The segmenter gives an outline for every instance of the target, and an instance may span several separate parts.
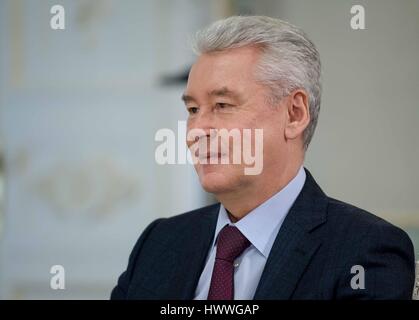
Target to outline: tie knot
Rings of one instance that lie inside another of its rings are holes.
[[[233,262],[250,244],[249,240],[241,233],[237,227],[229,225],[226,225],[220,232],[218,236],[217,244],[217,248],[216,259],[221,259]]]

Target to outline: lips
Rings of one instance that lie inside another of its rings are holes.
[[[206,153],[208,154],[199,155],[199,158],[198,156],[199,161],[207,161],[207,162],[212,159],[217,159],[217,160],[225,156],[225,154],[219,153]]]

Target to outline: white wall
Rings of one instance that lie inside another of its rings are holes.
[[[203,2],[179,1],[176,6],[170,1],[103,1],[61,1],[66,11],[66,30],[54,31],[49,28],[50,8],[56,1],[0,1],[0,82],[0,135],[5,154],[6,168],[5,203],[3,218],[4,226],[1,243],[0,286],[1,298],[108,298],[119,274],[125,269],[130,251],[145,226],[157,217],[174,215],[197,207],[205,203],[205,195],[199,187],[191,166],[158,166],[153,157],[158,142],[153,139],[157,130],[166,127],[176,130],[178,121],[187,116],[180,98],[183,85],[165,88],[160,83],[161,76],[182,70],[192,62],[192,53],[188,50],[187,35],[204,23],[210,12],[202,9]],[[57,264],[63,265],[66,272],[66,290],[56,291],[50,289],[50,267]],[[186,12],[195,13],[191,19],[184,19]]]

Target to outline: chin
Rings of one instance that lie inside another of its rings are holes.
[[[202,172],[198,173],[200,182],[204,190],[207,192],[215,194],[220,193],[231,191],[233,188],[233,179],[226,174],[221,172],[213,171],[211,172]]]

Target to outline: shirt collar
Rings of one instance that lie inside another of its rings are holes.
[[[224,226],[228,224],[236,226],[240,231],[263,256],[267,258],[277,234],[289,210],[295,201],[298,195],[302,189],[305,182],[306,176],[303,166],[301,166],[296,176],[281,190],[266,201],[254,209],[236,223],[231,222],[225,208],[221,203],[220,207],[215,234],[217,238],[219,232]]]

